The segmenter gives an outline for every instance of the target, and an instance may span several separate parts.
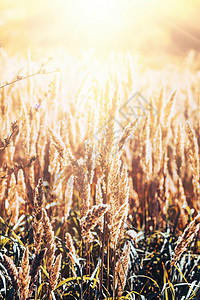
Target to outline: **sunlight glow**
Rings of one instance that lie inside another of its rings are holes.
[[[120,11],[119,0],[112,0],[108,1],[104,0],[98,1],[100,0],[75,0],[71,3],[72,13],[71,18],[76,20],[76,26],[87,28],[88,31],[92,31],[97,30],[97,33],[101,31],[105,32],[111,28],[119,26],[121,21],[120,15]]]

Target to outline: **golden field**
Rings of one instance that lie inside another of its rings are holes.
[[[148,13],[149,2],[144,1],[136,6],[138,14],[131,9],[136,8],[127,1],[126,12],[119,13],[123,7],[111,1],[107,4],[87,0],[88,6],[77,0],[74,5],[70,1],[65,4],[69,11],[64,15],[62,0],[58,4],[30,1],[30,5],[23,1],[18,4],[14,1],[2,1],[0,14],[1,18],[0,30],[3,43],[0,48],[0,116],[1,120],[0,149],[0,299],[167,299],[200,299],[199,246],[200,154],[200,76],[199,65],[198,40],[189,28],[184,33],[191,42],[189,51],[185,47],[187,40],[173,48],[173,33],[180,38],[180,26],[186,26],[199,7],[197,2],[192,1],[190,6],[185,2],[176,4],[171,17],[175,18],[181,7],[185,19],[177,18],[179,30],[174,33],[164,27],[158,28],[153,15]],[[135,30],[140,27],[142,20],[151,25],[147,34],[144,28],[135,37],[135,44],[131,42],[130,18],[135,16]],[[154,0],[151,9],[156,8],[160,15],[166,8]],[[154,43],[154,34],[163,38],[163,45]],[[166,18],[170,16],[173,4],[169,2]],[[130,30],[123,39],[123,33],[126,28]],[[51,16],[54,30],[49,24]],[[67,27],[62,32],[60,25]],[[163,51],[170,48],[171,54]],[[68,16],[65,24],[63,18]],[[110,19],[110,9],[113,13]]]

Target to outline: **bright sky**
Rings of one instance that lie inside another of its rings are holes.
[[[78,53],[81,48],[87,49],[93,47],[98,54],[105,54],[110,51],[120,52],[128,50],[145,55],[155,56],[165,54],[185,55],[191,49],[200,50],[200,24],[199,20],[200,12],[200,0],[129,0],[0,0],[0,38],[2,42],[14,52],[19,50],[26,51],[27,48],[40,49],[52,49],[62,46],[70,52]]]

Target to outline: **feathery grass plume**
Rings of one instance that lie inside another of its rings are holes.
[[[3,263],[7,271],[12,282],[13,287],[14,289],[14,291],[16,294],[19,288],[18,276],[18,272],[16,267],[12,259],[6,255],[4,253],[3,258]]]
[[[34,240],[35,252],[38,254],[40,251],[42,234],[43,232],[42,217],[43,213],[44,197],[43,184],[43,180],[44,179],[40,178],[37,186],[35,189],[34,206],[34,211],[33,213],[34,217],[33,228],[34,236]]]
[[[94,137],[93,139],[95,127],[94,123],[92,123],[90,124],[89,133],[89,138],[85,143],[85,157],[84,157],[86,168],[87,166],[87,171],[88,181],[91,185],[92,184],[93,176],[94,176],[95,160],[95,146]],[[94,116],[92,121],[95,122]]]
[[[162,166],[162,136],[161,125],[159,124],[157,128],[155,137],[154,142],[154,173],[159,173],[160,170]]]
[[[50,274],[49,282],[52,290],[54,290],[56,288],[58,279],[61,266],[62,253],[61,255],[61,253],[56,257],[55,262],[52,267]]]
[[[25,200],[26,198],[26,185],[23,171],[21,168],[18,172],[17,177],[17,189],[19,197],[20,197]]]
[[[101,140],[100,143],[100,151],[99,160],[103,173],[107,175],[108,171],[108,167],[111,157],[110,157],[113,150],[114,139],[115,127],[115,118],[116,112],[118,108],[119,103],[118,94],[118,85],[114,88],[114,93],[111,99],[110,95],[105,95],[105,102],[110,103],[110,105],[107,105],[106,111],[103,113],[106,114],[107,118],[105,122],[106,123],[103,127]]]
[[[36,254],[38,254],[40,251],[41,246],[41,242],[43,230],[42,219],[41,220],[37,220],[35,217],[32,227],[33,227],[34,237],[34,245],[35,249],[34,249]]]
[[[33,291],[34,286],[38,272],[42,264],[42,261],[44,257],[46,254],[47,249],[46,248],[37,253],[36,254],[32,262],[30,269],[29,274],[31,278],[29,286],[30,286],[29,291],[29,296],[30,298]]]
[[[129,195],[129,191],[130,189],[128,176],[127,169],[126,165],[123,165],[120,176],[119,185],[119,204],[122,205],[125,203],[128,203]]]
[[[193,172],[193,185],[198,198],[199,195],[200,189],[200,174],[199,157],[198,144],[197,139],[195,135],[194,131],[189,123],[190,122],[186,122],[186,125],[185,125],[189,140],[189,148],[188,146],[189,157]]]
[[[118,296],[121,296],[123,292],[125,286],[128,269],[129,262],[130,258],[130,246],[128,242],[125,247],[122,254],[121,255],[119,259],[116,264],[115,270],[116,278],[116,285],[118,288]]]
[[[50,220],[45,209],[43,207],[43,237],[45,245],[45,248],[47,248],[46,256],[47,258],[47,268],[48,272],[50,272],[53,262],[55,258],[55,249],[56,247],[54,239],[54,234]]]
[[[66,233],[65,236],[65,243],[67,248],[69,252],[68,254],[70,258],[72,265],[74,265],[76,256],[75,246],[74,248],[72,237],[70,233]]]
[[[110,221],[109,228],[110,243],[110,247],[114,249],[117,243],[120,233],[121,232],[122,234],[120,235],[123,235],[122,231],[123,231],[125,219],[125,221],[128,213],[128,203],[124,203],[112,217]],[[122,223],[123,221],[123,225]]]
[[[91,230],[96,226],[100,218],[108,211],[109,207],[109,205],[105,204],[98,204],[100,205],[95,205],[89,210],[88,210],[86,215],[82,218],[81,217],[80,223],[82,231],[82,237],[84,242],[87,243],[91,242],[93,237],[91,234]]]
[[[118,85],[117,85],[114,90],[114,92],[111,100],[109,109],[108,110],[108,117],[107,115],[109,122],[107,123],[105,137],[106,146],[108,150],[112,149],[112,147],[114,140],[114,133],[115,123],[114,119],[119,105],[118,92]]]
[[[127,81],[126,85],[129,92],[133,92],[132,91],[134,87],[134,80],[133,63],[132,58],[130,52],[127,52],[125,59],[126,59],[127,76]]]
[[[24,105],[22,105],[22,112],[21,112],[23,117],[22,117],[20,129],[19,133],[19,137],[18,142],[15,149],[17,151],[21,154],[15,153],[15,155],[19,155],[19,158],[23,161],[28,161],[30,158],[30,153],[29,149],[30,141],[30,126],[29,117],[26,109]]]
[[[145,177],[146,175],[146,180],[149,181],[152,175],[152,147],[150,139],[150,115],[148,112],[146,120],[144,126],[145,124],[144,135],[144,140],[143,138],[144,146],[144,157],[142,157],[142,166],[144,171]]]
[[[35,190],[34,205],[34,212],[37,220],[39,221],[42,217],[42,211],[44,204],[44,199],[43,182],[43,178],[40,178],[38,182],[38,184]]]
[[[119,233],[118,238],[119,240],[123,239],[124,235],[124,226],[127,220],[128,213],[129,207],[129,189],[130,191],[129,181],[127,173],[127,167],[124,165],[121,172],[121,176],[119,186],[119,201],[120,205],[124,205],[126,206],[124,215],[122,219],[121,225],[119,228]]]
[[[28,169],[27,175],[29,183],[32,189],[33,190],[34,190],[36,185],[35,181],[35,177],[34,166],[33,163]]]
[[[65,160],[66,154],[66,147],[61,137],[57,134],[55,134],[55,133],[49,126],[48,128],[48,132],[51,138],[56,149],[63,160]]]
[[[172,94],[169,100],[163,108],[162,114],[163,113],[162,123],[165,128],[170,122],[173,109],[175,96],[176,96],[177,90],[175,90]]]
[[[186,199],[186,197],[182,181],[180,177],[178,179],[178,190],[179,202],[180,206],[182,206],[186,204],[187,204]]]
[[[5,205],[7,210],[8,216],[11,217],[12,217],[12,221],[14,225],[17,221],[19,216],[19,199],[16,187],[16,178],[14,173],[11,174],[10,182],[9,186],[8,193]]]
[[[120,154],[121,153],[117,152],[111,161],[110,166],[110,168],[108,178],[108,194],[109,196],[108,203],[110,206],[110,213],[113,215],[119,208],[120,203],[119,202],[119,192],[120,172],[121,162],[120,158]]]
[[[150,117],[150,123],[152,126],[153,128],[154,126],[155,123],[156,125],[156,119],[157,111],[154,105],[155,101],[153,97],[151,96],[149,96],[149,101]]]
[[[21,267],[19,271],[19,282],[20,298],[21,300],[25,300],[28,298],[29,292],[29,285],[31,277],[29,274],[30,268],[29,264],[29,260],[28,247],[26,247],[26,248],[23,255],[22,260]]]
[[[101,185],[102,179],[101,177],[100,179],[98,179],[96,186],[96,196],[95,194],[96,205],[100,205],[103,204],[103,198]],[[98,224],[101,231],[102,233],[103,231],[103,220],[104,222],[103,216],[99,218]]]
[[[39,129],[39,133],[36,142],[36,147],[35,145],[36,150],[36,154],[38,166],[35,163],[35,179],[37,183],[38,178],[42,176],[42,170],[44,170],[45,162],[45,158],[47,158],[48,157],[46,152],[46,146],[48,145],[47,138],[48,140],[48,136],[46,132],[46,127],[41,125]]]
[[[84,166],[79,164],[72,156],[71,154],[68,154],[68,157],[70,162],[72,166],[74,171],[75,181],[75,185],[77,188],[79,192],[79,195],[82,201],[82,205],[81,216],[84,217],[89,209],[90,207],[90,185],[88,182],[87,173],[85,170]]]
[[[136,128],[137,122],[138,124],[139,117],[137,117],[134,121],[129,123],[124,129],[120,138],[119,143],[119,151],[121,151],[126,143],[127,141],[133,133]]]
[[[79,112],[76,117],[74,121],[75,123],[74,128],[75,126],[75,145],[79,145],[77,146],[76,147],[76,155],[79,155],[80,145],[82,148],[82,144],[80,144],[80,142],[83,138],[84,134],[84,131],[82,129],[82,120],[80,123],[81,117],[81,112]],[[67,127],[66,130],[67,132]],[[87,133],[86,134],[87,136]]]
[[[59,154],[56,150],[53,144],[51,142],[49,152],[49,162],[48,171],[50,172],[51,176],[52,177],[53,177],[57,170],[57,168],[59,164]]]
[[[127,209],[124,214],[122,218],[120,227],[119,228],[119,233],[117,239],[117,241],[121,241],[124,237],[124,231],[126,220],[127,222],[128,209]],[[111,248],[114,248],[114,244],[113,244]],[[116,243],[115,244],[116,246]]]
[[[174,192],[174,194],[175,196],[176,192],[174,189],[174,191],[173,191],[174,186],[173,180],[172,179],[169,173],[167,171],[167,174],[165,178],[165,193],[166,203],[166,207],[170,207],[168,206],[173,204],[172,201],[172,195],[173,197],[172,191]]]
[[[64,215],[65,221],[67,221],[67,217],[68,218],[72,203],[73,192],[74,182],[74,177],[75,176],[71,175],[67,183],[67,187],[65,191],[65,200]]]
[[[73,119],[71,113],[72,112],[68,112],[66,118],[67,122],[68,138],[70,144],[70,148],[73,154],[75,155],[76,149],[75,141],[76,139],[76,133]]]
[[[108,190],[110,210],[109,209],[110,214],[109,218],[110,240],[110,247],[113,248],[116,244],[119,236],[123,237],[124,222],[126,221],[128,206],[129,189],[129,185],[126,166],[123,166],[120,175],[121,162],[119,153],[116,154],[112,161],[111,160],[110,170],[108,178]],[[117,216],[116,214],[117,211]]]
[[[184,153],[184,143],[185,145],[183,130],[183,126],[179,123],[177,127],[175,142],[175,152],[174,154],[176,163],[177,173],[180,176],[178,177],[182,177],[183,175],[183,168],[185,160]]]
[[[60,181],[57,185],[54,191],[55,197],[56,195],[56,200],[59,205],[63,205],[63,192],[64,186],[63,181]]]
[[[194,219],[184,231],[181,237],[179,237],[177,244],[175,248],[173,257],[171,261],[171,265],[174,266],[174,265],[179,259],[182,253],[187,250],[188,245],[192,242],[196,234],[199,230],[200,224],[200,213],[198,213],[198,214]]]
[[[106,99],[109,99],[110,84],[108,78],[104,86],[104,88],[99,88],[99,95],[97,105],[97,112],[99,113],[95,115],[98,115],[98,123],[97,123],[99,128],[101,128],[107,121],[107,113],[108,107]]]

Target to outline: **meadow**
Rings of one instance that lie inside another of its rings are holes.
[[[114,299],[200,299],[199,241],[200,159],[200,74],[192,52],[181,62],[154,69],[139,63],[128,51],[126,55],[111,55],[103,65],[89,53],[82,60],[63,53],[59,54],[59,61],[49,58],[41,62],[32,60],[30,51],[26,57],[10,56],[0,47],[0,116],[1,120],[0,147],[0,299]]]

